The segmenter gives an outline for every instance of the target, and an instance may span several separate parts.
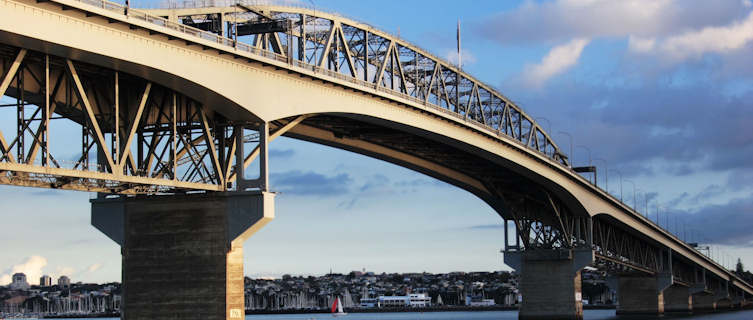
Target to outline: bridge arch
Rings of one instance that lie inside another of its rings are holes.
[[[144,78],[184,94],[223,114],[227,118],[250,122],[290,119],[298,115],[309,114],[347,115],[341,118],[353,122],[374,123],[427,137],[431,141],[458,145],[461,150],[475,154],[476,160],[511,170],[524,178],[545,186],[559,198],[566,200],[569,207],[583,215],[588,212],[577,198],[554,180],[552,157],[557,161],[567,161],[545,132],[524,113],[507,100],[508,112],[519,110],[517,126],[527,125],[529,133],[537,138],[521,143],[526,137],[511,132],[511,136],[492,131],[479,122],[469,121],[472,98],[466,105],[466,110],[459,113],[419,104],[415,101],[386,93],[382,88],[365,90],[339,78],[327,78],[316,70],[312,72],[288,68],[268,59],[243,52],[233,52],[215,43],[208,43],[202,39],[181,40],[187,36],[167,30],[154,31],[154,26],[132,18],[121,23],[112,23],[118,16],[104,9],[101,13],[114,19],[93,22],[82,12],[68,10],[60,14],[73,23],[59,27],[56,17],[49,17],[53,32],[30,32],[24,35],[1,33],[9,43],[122,71]],[[504,205],[488,183],[461,179],[455,174],[453,179],[446,177],[442,179],[472,192],[501,212]],[[390,35],[352,21],[324,14],[331,21],[364,27],[376,36],[386,38]],[[542,135],[544,148],[555,148],[546,153],[532,149],[526,143],[539,143],[538,135]],[[99,41],[72,39],[64,34],[78,34],[85,32]],[[530,161],[532,157],[541,170],[520,165],[520,161]],[[307,137],[300,128],[289,133],[300,138]],[[423,50],[412,48],[423,56],[440,61]],[[407,43],[390,40],[390,45],[410,47]],[[334,138],[326,143],[346,147]],[[290,11],[290,8],[268,8],[269,11]],[[424,166],[419,171],[426,173],[431,171]],[[548,176],[542,174],[544,170],[553,173]],[[474,101],[481,108],[481,100]],[[303,121],[304,125],[316,117]],[[410,168],[420,169],[415,163]],[[316,141],[325,142],[320,136]],[[473,79],[463,73],[464,78]]]

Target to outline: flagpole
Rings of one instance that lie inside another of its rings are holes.
[[[457,43],[458,63],[458,69],[462,70],[462,61],[461,42],[460,22],[460,19],[458,19],[457,24]]]

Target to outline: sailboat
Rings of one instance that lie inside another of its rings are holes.
[[[348,313],[344,313],[343,310],[342,304],[339,298],[340,297],[336,297],[331,308],[331,310],[333,317],[344,316]]]

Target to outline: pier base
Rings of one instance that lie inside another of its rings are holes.
[[[717,311],[722,310],[729,310],[734,308],[734,304],[731,302],[733,301],[728,298],[722,298],[724,299],[717,300],[715,304],[715,308]]]
[[[664,313],[687,314],[691,314],[693,310],[692,296],[688,287],[677,285],[673,285],[663,291],[664,305]]]
[[[619,315],[659,315],[664,313],[664,297],[663,293],[664,289],[671,285],[671,277],[667,280],[664,275],[660,275],[652,277],[637,275],[620,275],[618,281],[618,299],[619,303],[616,312]]]
[[[693,295],[693,308],[694,312],[711,312],[715,310],[716,303],[713,295],[705,293],[701,293]]]
[[[523,298],[519,314],[519,319],[583,319],[583,313],[580,270],[594,261],[593,250],[541,250],[539,251],[505,252],[505,262],[521,274],[520,290]]]
[[[274,218],[273,194],[265,192],[239,192],[180,195],[131,197],[92,200],[92,224],[122,246],[122,259],[123,304],[121,318],[126,320],[167,319],[209,320],[237,320],[245,318],[243,271],[243,241]]]

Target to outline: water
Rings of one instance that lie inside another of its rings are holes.
[[[245,320],[329,320],[333,319],[348,320],[469,320],[517,320],[517,311],[479,311],[477,312],[416,312],[394,313],[353,313],[346,316],[334,318],[329,314],[300,314],[278,315],[247,315]],[[735,311],[687,316],[640,317],[616,316],[614,310],[584,310],[584,320],[606,320],[613,319],[617,320],[658,319],[677,319],[700,320],[753,320],[753,310]],[[101,320],[119,320],[116,318],[101,318]],[[73,320],[92,320],[90,319],[70,319]]]

